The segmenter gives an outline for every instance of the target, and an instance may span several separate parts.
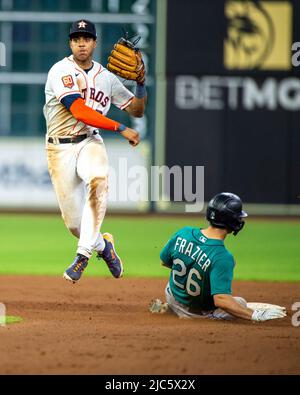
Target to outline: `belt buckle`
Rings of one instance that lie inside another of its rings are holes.
[[[79,142],[80,142],[80,136],[74,136],[76,137],[72,137],[71,136],[70,141],[71,144],[75,144]]]

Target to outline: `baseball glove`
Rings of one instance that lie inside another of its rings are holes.
[[[135,47],[134,43],[129,40],[125,38],[121,38],[114,46],[108,59],[107,69],[117,75],[127,80],[133,80],[140,84],[143,84],[145,80],[145,68],[144,63],[142,57],[141,51]]]

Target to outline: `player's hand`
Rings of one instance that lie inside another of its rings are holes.
[[[259,310],[254,310],[253,314],[252,315],[252,320],[255,321],[263,321],[275,319],[283,318],[286,316],[286,312],[283,310],[272,308],[273,309]]]
[[[133,129],[127,127],[125,130],[120,133],[123,137],[127,139],[132,146],[136,146],[138,145],[140,141],[140,137],[138,132],[137,132]]]

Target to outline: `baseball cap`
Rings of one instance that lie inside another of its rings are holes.
[[[69,34],[69,38],[74,35],[76,34],[83,33],[91,35],[94,39],[97,39],[97,35],[95,25],[91,22],[87,20],[83,19],[82,19],[72,23]]]

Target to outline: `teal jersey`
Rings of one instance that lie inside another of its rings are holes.
[[[232,254],[226,249],[222,240],[205,238],[200,229],[191,227],[184,227],[177,232],[167,243],[161,252],[160,257],[166,266],[171,267],[171,272],[169,282],[172,293],[176,300],[181,303],[190,307],[195,310],[210,310],[215,308],[213,299],[213,295],[218,294],[231,294],[231,287],[233,275],[234,261]]]

